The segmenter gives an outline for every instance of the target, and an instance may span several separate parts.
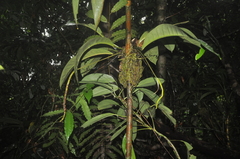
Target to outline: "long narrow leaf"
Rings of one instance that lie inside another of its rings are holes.
[[[60,79],[59,85],[60,87],[61,88],[63,84],[66,80],[71,72],[72,72],[74,67],[76,63],[76,57],[75,56],[71,58],[65,66],[61,74]]]
[[[127,0],[119,0],[113,7],[111,10],[111,14],[112,13],[116,12],[122,8],[127,4]]]
[[[102,13],[103,8],[104,4],[104,0],[91,0],[92,7],[94,20],[95,27],[97,28],[98,24],[99,24]]]
[[[78,23],[77,20],[78,8],[79,4],[79,0],[72,0],[72,6],[73,10],[74,18],[76,25]]]
[[[104,113],[106,114],[102,114],[94,117],[84,123],[81,127],[85,128],[99,121],[100,121],[105,118],[116,115],[117,114],[109,113]]]

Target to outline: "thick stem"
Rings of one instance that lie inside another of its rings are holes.
[[[131,159],[132,141],[132,123],[133,113],[132,92],[132,87],[129,81],[128,80],[127,93],[127,120],[126,137],[126,154],[125,158],[127,159]],[[126,10],[126,35],[127,33],[126,38],[125,51],[126,56],[130,54],[131,52],[131,0],[129,0],[127,1]]]

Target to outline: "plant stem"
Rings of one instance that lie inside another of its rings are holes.
[[[133,111],[132,94],[132,87],[130,82],[128,80],[127,93],[127,120],[126,137],[126,154],[125,158],[127,159],[131,159],[132,141],[132,129]],[[125,51],[126,56],[130,54],[131,52],[131,0],[129,0],[127,1],[126,10],[126,38]]]

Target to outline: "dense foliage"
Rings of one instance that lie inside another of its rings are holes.
[[[124,27],[124,8],[112,13],[110,19],[105,13],[110,11],[102,10],[107,19],[101,18],[100,27],[103,32],[96,32],[89,23],[93,23],[90,3],[80,0],[77,18],[79,25],[75,25],[71,1],[64,0],[60,1],[9,1],[5,0],[0,2],[0,64],[5,69],[0,71],[1,109],[0,128],[1,158],[123,158],[122,145],[125,141],[124,132],[126,126],[125,115],[125,91],[121,84],[125,85],[124,77],[118,82],[118,66],[120,61],[125,66],[119,58],[123,57],[125,32]],[[172,158],[177,157],[176,152],[183,158],[187,158],[186,154],[187,150],[182,140],[190,143],[193,147],[191,153],[200,158],[239,158],[234,150],[239,150],[239,117],[240,91],[238,82],[240,78],[239,69],[239,47],[237,43],[240,37],[238,12],[240,5],[237,0],[220,1],[203,0],[199,1],[189,0],[172,1],[168,0],[165,23],[162,27],[166,36],[170,35],[166,28],[178,29],[178,27],[188,28],[199,38],[208,43],[209,47],[201,41],[197,41],[205,46],[206,52],[199,60],[194,59],[199,50],[195,43],[186,38],[174,38],[174,45],[168,45],[166,54],[167,60],[167,76],[164,83],[164,104],[160,105],[157,112],[153,105],[157,105],[161,89],[155,89],[164,80],[154,77],[153,73],[158,71],[157,61],[153,38],[159,39],[159,35],[153,30],[148,41],[151,45],[147,46],[147,36],[143,34],[157,26],[156,0],[140,1],[132,1],[133,29],[132,36],[138,38],[140,42],[136,40],[135,56],[128,59],[127,63],[134,61],[138,63],[135,72],[142,72],[141,64],[144,68],[141,80],[135,79],[131,82],[136,87],[133,92],[134,97],[135,115],[133,130],[134,134],[134,150],[137,158],[155,158],[159,157]],[[137,61],[141,52],[146,55],[149,63]],[[71,81],[67,88],[67,96],[64,95],[66,82]],[[112,4],[106,0],[105,2],[111,9],[117,1]],[[165,40],[163,44],[172,44],[172,40]],[[66,102],[67,110],[63,110],[62,102]],[[146,41],[142,47],[141,35]],[[105,25],[105,21],[111,21],[110,25]],[[176,27],[170,24],[180,24]],[[86,50],[86,55],[80,52]],[[212,47],[216,52],[211,53]],[[80,65],[81,70],[76,71]],[[214,54],[220,54],[221,58]],[[140,131],[145,128],[149,130]]]

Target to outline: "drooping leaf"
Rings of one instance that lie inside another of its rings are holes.
[[[91,47],[95,45],[102,44],[108,45],[113,47],[116,44],[112,43],[113,42],[109,39],[104,37],[97,37],[93,39],[91,39],[84,44],[80,48],[77,53],[76,57],[76,61],[74,62],[76,62],[74,66],[74,71],[76,76],[77,82],[78,80],[78,76],[77,69],[80,61],[87,50],[91,48]]]
[[[213,48],[204,41],[200,39],[196,39],[198,40],[198,43],[199,41],[201,45],[209,51],[213,53],[220,58],[218,59],[221,59],[221,56],[217,53],[215,52]]]
[[[146,87],[153,86],[158,84],[158,80],[162,83],[164,82],[164,79],[160,78],[159,77],[157,81],[157,78],[155,77],[148,77],[150,78],[146,78],[142,80],[141,80],[137,86],[138,87]]]
[[[64,120],[64,129],[66,140],[68,141],[71,134],[72,134],[74,127],[74,119],[72,114],[69,110],[66,112],[66,116]]]
[[[161,44],[162,42],[164,46],[171,52],[173,52],[175,48],[175,39],[171,38],[165,38],[161,40]]]
[[[97,28],[98,24],[99,24],[102,13],[103,8],[104,4],[104,0],[91,0],[91,2],[93,13],[95,28]]]
[[[110,29],[111,30],[112,30],[118,27],[123,24],[126,20],[126,16],[125,15],[121,17],[114,21]]]
[[[119,0],[113,7],[111,10],[111,14],[112,13],[116,12],[122,8],[127,4],[127,0]]]
[[[197,60],[201,58],[204,54],[205,53],[205,49],[201,48],[200,47],[199,53],[195,55],[195,60]]]
[[[96,49],[92,49],[87,52],[83,57],[82,60],[84,60],[91,57],[95,56],[104,55],[110,55],[114,54],[107,49],[109,48],[98,48]]]
[[[107,99],[100,101],[98,104],[98,110],[101,110],[110,108],[114,105],[118,105],[120,104],[115,101],[111,99]]]
[[[177,119],[173,118],[172,114],[172,110],[171,110],[167,107],[162,104],[159,104],[158,108],[159,108],[166,117],[175,125],[176,125],[176,120]]]
[[[96,57],[93,57],[83,61],[81,61],[80,66],[80,72],[82,76],[84,76],[90,72],[96,65],[102,57],[100,56]]]
[[[78,8],[79,4],[79,0],[72,0],[72,6],[73,10],[74,18],[76,25],[78,23],[77,20]]]
[[[100,121],[105,118],[116,115],[117,114],[109,113],[104,113],[106,114],[101,114],[92,118],[84,123],[81,127],[85,128],[99,121]]]
[[[46,113],[42,115],[43,117],[52,116],[60,114],[64,112],[63,109],[61,109],[59,110],[51,111]]]
[[[185,28],[179,27],[179,28],[191,37],[195,39],[197,39],[197,37],[189,30]]]
[[[144,54],[147,59],[151,62],[156,65],[156,64],[158,60],[158,53],[159,55],[158,50],[158,46],[154,46],[156,47],[153,47],[145,52]]]
[[[72,72],[76,62],[76,57],[75,56],[71,58],[65,66],[61,74],[60,79],[59,85],[60,87],[61,88],[63,84],[67,79],[71,72]]]
[[[86,13],[86,17],[87,16],[90,18],[94,19],[93,12],[94,11],[90,10]],[[107,23],[107,20],[105,16],[101,15],[100,21],[106,23]]]
[[[155,103],[156,103],[159,97],[160,96],[156,95],[157,94],[152,91],[148,89],[144,88],[137,88],[137,92],[138,90],[142,92],[150,99]]]
[[[200,43],[195,39],[193,39],[182,31],[179,27],[169,24],[160,24],[148,33],[145,38],[144,43],[142,47],[142,49],[143,49],[151,43],[156,40],[163,38],[170,37],[175,37],[173,36],[179,37],[194,45],[198,45],[196,46],[200,47]]]
[[[150,108],[150,104],[149,103],[145,101],[141,101],[140,104],[139,109],[142,114],[144,114],[147,109]],[[147,115],[148,115],[148,114],[147,113]]]

